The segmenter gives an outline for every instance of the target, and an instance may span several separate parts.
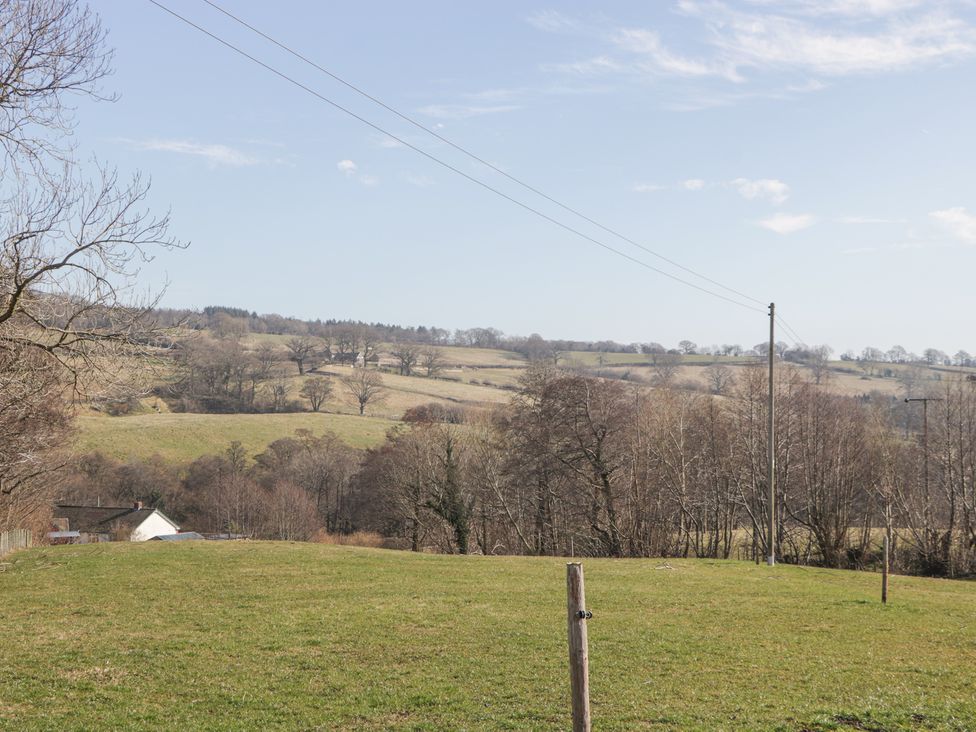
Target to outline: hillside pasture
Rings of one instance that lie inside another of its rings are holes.
[[[533,730],[570,728],[563,559],[437,556],[313,544],[205,542],[174,544],[150,542],[40,548],[12,555],[0,576],[0,665],[0,727],[15,729],[290,729]],[[585,560],[593,715],[595,730],[960,730],[976,728],[976,627],[973,620],[976,585],[966,582],[895,577],[888,607],[878,602],[879,578],[873,574],[719,561]]]
[[[206,454],[222,453],[233,441],[240,442],[249,455],[263,451],[266,446],[277,439],[293,436],[296,430],[307,429],[318,435],[330,430],[352,447],[365,448],[381,444],[387,431],[396,424],[387,419],[340,414],[310,413],[280,414],[236,414],[230,415],[210,414],[170,413],[129,416],[125,417],[87,416],[78,417],[75,450],[80,453],[97,451],[120,460],[149,457],[156,454],[171,462],[186,462]]]
[[[407,409],[432,402],[448,405],[465,406],[481,406],[507,402],[511,397],[511,393],[494,386],[486,386],[479,381],[473,385],[470,380],[479,380],[474,371],[469,369],[462,371],[445,371],[440,378],[429,378],[417,375],[409,377],[382,371],[381,375],[385,392],[383,400],[367,407],[367,415],[399,420]],[[358,404],[341,382],[341,376],[351,373],[351,366],[329,366],[310,376],[321,375],[331,378],[333,386],[332,393],[324,408],[330,412],[358,414]],[[290,397],[301,401],[300,392],[304,377],[295,376],[287,380],[291,388]]]

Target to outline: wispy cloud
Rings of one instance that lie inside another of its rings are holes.
[[[744,99],[769,96],[786,98],[826,88],[822,78],[897,72],[933,64],[944,64],[976,56],[976,27],[969,20],[953,14],[948,4],[914,0],[744,0],[736,4],[719,0],[678,0],[675,6],[691,32],[667,37],[659,28],[616,26],[606,21],[584,24],[561,15],[559,21],[533,23],[539,29],[554,32],[572,26],[605,47],[582,58],[543,65],[543,69],[573,75],[616,75],[625,78],[678,78],[689,82],[678,92],[686,98],[670,108],[692,109],[731,104]],[[721,95],[716,84],[730,84],[750,91]]]
[[[354,161],[347,159],[339,160],[336,165],[337,169],[348,177],[351,177],[355,175],[358,169],[357,165]]]
[[[789,196],[790,189],[786,183],[777,179],[758,179],[736,178],[729,183],[743,198],[751,200],[761,199],[770,201],[777,205],[786,201]]]
[[[721,58],[705,59],[689,57],[672,51],[663,44],[658,33],[651,30],[635,28],[625,28],[616,33],[613,40],[618,47],[637,56],[637,68],[647,73],[689,77],[699,77],[716,76],[737,82],[742,80],[734,65],[726,59]]]
[[[373,139],[378,147],[386,149],[395,149],[404,147],[403,143],[393,138],[386,135],[378,135],[373,137]]]
[[[356,180],[364,186],[372,187],[379,184],[379,178],[370,174],[360,172],[358,164],[349,159],[343,159],[336,163],[337,170],[348,178]]]
[[[926,14],[909,19],[894,19],[875,29],[822,27],[800,19],[778,15],[758,16],[726,10],[724,23],[720,26],[713,21],[708,22],[715,35],[717,52],[736,68],[750,67],[759,70],[790,70],[834,76],[896,71],[936,61],[956,59],[976,53],[976,31],[961,20],[947,16]]]
[[[953,236],[968,243],[976,243],[976,214],[971,214],[963,207],[955,207],[946,209],[934,211],[928,214],[949,232]]]
[[[759,221],[757,225],[781,235],[788,235],[812,226],[816,221],[815,217],[809,214],[792,214],[780,213]]]
[[[751,4],[759,6],[773,6],[812,16],[838,16],[857,17],[874,16],[878,17],[907,11],[918,7],[929,0],[748,0]]]
[[[525,18],[526,22],[540,30],[547,32],[554,33],[574,32],[579,29],[581,25],[579,21],[555,10],[543,10],[530,14]]]
[[[633,191],[640,193],[646,193],[667,190],[671,188],[671,186],[658,184],[642,183],[638,183],[633,186]]]
[[[874,225],[903,224],[908,223],[907,219],[893,219],[862,216],[845,216],[837,219],[838,223],[854,225]]]
[[[417,175],[410,173],[405,173],[403,176],[404,181],[411,185],[422,188],[431,186],[434,184],[434,180],[428,176],[422,175]]]
[[[699,178],[693,178],[685,179],[671,185],[665,185],[653,183],[637,183],[632,187],[635,192],[644,193],[668,190],[701,191],[714,186],[722,188],[732,188],[744,198],[750,200],[764,200],[779,205],[787,200],[790,190],[787,184],[777,179],[750,179],[742,177],[726,182],[712,182]]]
[[[515,111],[521,108],[516,105],[477,105],[455,104],[433,104],[418,109],[420,113],[432,118],[457,120],[486,115]]]
[[[132,140],[122,140],[136,149],[180,154],[194,156],[202,158],[212,165],[232,166],[238,167],[258,164],[262,160],[238,149],[222,144],[206,144],[187,140],[173,139],[151,139],[142,141]]]

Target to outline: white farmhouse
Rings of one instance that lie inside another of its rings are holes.
[[[116,507],[59,505],[55,506],[53,514],[55,527],[60,531],[80,532],[80,543],[117,540],[145,541],[155,537],[175,534],[179,533],[179,526],[157,509],[143,507],[142,502],[136,502],[132,507]]]

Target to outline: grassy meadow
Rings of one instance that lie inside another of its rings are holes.
[[[0,574],[0,669],[0,728],[21,730],[108,729],[567,729],[570,723],[565,631],[565,559],[439,556],[312,544],[200,542],[90,545],[35,549],[11,555]],[[976,729],[976,585],[965,582],[895,577],[888,607],[878,603],[879,577],[873,574],[702,560],[586,560],[594,729],[961,730]]]
[[[122,417],[82,416],[76,419],[77,433],[74,450],[81,453],[97,451],[117,459],[144,458],[157,454],[170,462],[187,462],[203,455],[223,452],[233,441],[239,441],[250,455],[261,452],[270,443],[280,438],[293,436],[296,430],[307,429],[318,435],[326,431],[333,431],[350,446],[358,448],[372,447],[383,442],[386,432],[396,424],[387,419],[359,415],[314,413],[274,414],[235,414],[229,415],[185,413],[156,413]]]

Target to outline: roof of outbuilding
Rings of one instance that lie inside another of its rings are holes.
[[[89,533],[104,533],[117,526],[126,529],[133,530],[140,525],[153,513],[162,513],[153,508],[115,507],[106,507],[63,505],[57,505],[54,510],[54,519],[67,518],[69,523],[69,529]]]
[[[153,540],[170,541],[205,540],[201,534],[191,531],[166,535],[158,535],[152,538]]]

